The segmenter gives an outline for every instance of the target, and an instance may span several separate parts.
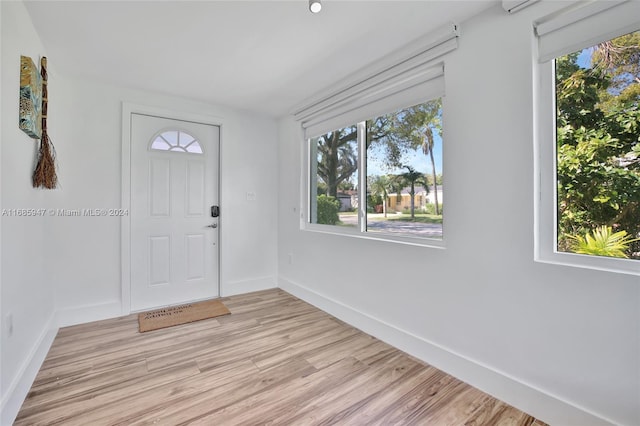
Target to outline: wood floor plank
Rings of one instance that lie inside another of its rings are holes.
[[[112,382],[104,386],[85,393],[77,394],[71,397],[64,396],[48,403],[35,405],[32,409],[21,410],[14,425],[22,425],[45,424],[84,425],[88,424],[85,419],[90,413],[105,405],[115,402],[121,403],[134,398],[152,388],[169,384],[184,377],[197,375],[199,371],[193,361],[191,364],[184,364],[158,372],[148,374],[142,377],[131,378],[121,381]]]
[[[261,369],[277,364],[288,358],[302,356],[315,352],[336,342],[350,338],[358,333],[356,329],[345,328],[343,329],[322,331],[322,333],[311,335],[306,339],[294,342],[277,349],[266,351],[253,358],[254,363]]]
[[[369,336],[359,332],[346,338],[331,343],[320,348],[321,349],[305,356],[305,359],[317,368],[320,369],[324,368],[346,357],[352,356],[353,352],[361,350],[371,344],[374,339],[370,336]]]
[[[66,344],[63,352],[57,351],[47,357],[43,365],[43,370],[66,364],[72,359],[76,362],[100,363],[100,360],[122,358],[124,351],[128,354],[140,354],[164,348],[170,343],[177,344],[194,339],[194,334],[200,334],[204,333],[212,336],[216,335],[215,331],[220,325],[215,318],[192,323],[194,327],[188,327],[184,325],[178,326],[173,330],[163,329],[142,335],[136,331],[127,330],[123,333],[113,335],[106,333],[101,341],[85,344],[85,335],[79,334],[73,341]],[[135,347],[131,345],[132,338],[138,343]]]
[[[293,423],[298,424],[334,424],[340,422],[352,412],[357,412],[362,401],[394,384],[398,380],[404,380],[408,376],[414,374],[423,367],[420,363],[397,352],[386,359],[386,363],[375,368],[368,366],[361,374],[332,391],[318,394],[306,399],[298,408],[295,414],[288,412],[283,416],[274,419],[273,424]],[[339,412],[335,411],[338,406],[344,408]]]
[[[216,323],[206,319],[196,326],[190,328],[181,326],[172,331],[175,335],[158,330],[157,334],[147,333],[143,334],[137,333],[128,338],[124,338],[121,336],[105,337],[105,342],[94,350],[81,350],[76,352],[75,344],[70,343],[67,348],[67,352],[56,356],[51,360],[47,357],[33,385],[38,386],[86,374],[93,374],[141,362],[146,362],[149,356],[165,351],[173,345],[181,348],[193,344],[193,341],[199,341],[208,334],[213,334],[212,327],[217,327]],[[83,339],[79,335],[78,342]],[[130,344],[135,341],[135,345]],[[73,368],[68,367],[73,364]]]
[[[472,416],[465,421],[465,426],[474,426],[487,424],[491,424],[499,426],[533,426],[535,419],[512,407],[487,395],[483,395],[479,402],[479,406],[472,415]]]
[[[546,426],[542,422],[342,322],[281,290],[277,289],[222,298],[231,315],[138,334],[136,315],[64,328],[59,331],[19,413],[14,425],[252,425],[263,424],[286,425],[385,425]]]
[[[255,334],[253,339],[244,342],[232,341],[227,345],[194,356],[201,370],[204,371],[214,366],[251,354],[252,360],[257,354],[275,351],[282,351],[296,342],[300,342],[321,332],[327,332],[327,330],[337,330],[336,326],[326,320],[323,322],[317,322],[301,328],[297,327],[293,329],[289,328],[285,328],[279,329],[279,334],[274,335],[274,328],[268,327],[269,334]]]
[[[198,377],[195,382],[190,380],[188,392],[182,392],[177,400],[158,398],[159,403],[154,407],[146,407],[127,420],[137,424],[163,424],[167,425],[190,424],[204,418],[208,418],[213,413],[258,394],[273,392],[273,389],[283,383],[289,383],[292,379],[308,375],[316,371],[312,366],[302,359],[293,359],[264,371],[259,371],[252,375],[236,375],[236,380],[228,380],[216,372],[213,380],[202,380]],[[201,384],[201,388],[196,387],[192,383]],[[216,419],[216,424],[222,424]]]
[[[147,374],[146,362],[141,361],[133,364],[111,369],[107,371],[93,374],[91,373],[69,376],[51,382],[44,385],[32,387],[28,397],[22,406],[22,410],[26,412],[42,409],[48,403],[52,403],[58,400],[63,399],[71,400],[74,396],[81,395],[92,394],[115,382],[116,383],[135,377],[141,377]]]
[[[207,415],[200,418],[190,420],[188,424],[197,425],[226,424],[251,424],[259,420],[259,424],[274,424],[275,418],[286,416],[296,412],[299,405],[306,399],[314,395],[332,391],[338,386],[359,375],[362,369],[367,368],[361,362],[353,358],[346,358],[326,368],[304,377],[297,377],[272,389],[267,393],[254,394],[222,409],[214,411]]]
[[[395,424],[390,421],[399,418],[403,420],[403,408],[409,415],[413,406],[416,402],[413,393],[417,390],[424,388],[432,389],[427,398],[436,394],[438,389],[450,383],[454,378],[430,366],[421,366],[416,368],[402,380],[397,382],[383,390],[361,400],[356,410],[350,409],[341,411],[336,415],[342,418],[343,424],[354,424],[358,422],[365,424]]]

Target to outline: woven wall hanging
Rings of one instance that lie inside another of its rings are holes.
[[[48,135],[47,130],[48,91],[47,58],[42,56],[41,61],[42,93],[42,103],[41,134],[40,145],[37,164],[33,176],[33,187],[37,188],[39,187],[49,189],[55,189],[58,181],[56,172],[55,149]]]

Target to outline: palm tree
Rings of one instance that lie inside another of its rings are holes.
[[[425,155],[429,155],[431,163],[431,166],[433,183],[435,210],[436,215],[440,215],[439,208],[438,196],[437,185],[437,179],[435,163],[434,154],[434,144],[433,131],[430,126],[426,126],[424,132],[425,136],[423,139],[422,150]]]
[[[625,258],[629,257],[626,253],[631,243],[638,241],[640,239],[632,239],[625,230],[616,232],[609,226],[604,225],[599,227],[583,236],[581,235],[566,235],[573,241],[573,245],[572,249],[575,253],[602,256]]]
[[[426,190],[427,186],[423,173],[417,171],[410,166],[404,166],[408,171],[400,175],[407,181],[410,186],[410,206],[411,218],[414,219],[415,217],[415,188],[416,184],[423,185]]]

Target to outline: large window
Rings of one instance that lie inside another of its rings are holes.
[[[434,100],[375,117],[352,126],[344,127],[310,139],[309,144],[310,159],[309,218],[310,223],[353,228],[364,232],[401,236],[442,239],[443,196],[442,176],[442,102],[439,98]]]
[[[302,225],[305,229],[355,235],[423,245],[442,247],[443,224],[442,163],[442,98],[445,94],[445,56],[458,47],[458,26],[451,23],[411,42],[406,47],[367,65],[343,79],[341,86],[329,88],[310,99],[292,113],[300,124],[308,155],[307,180],[309,184],[302,192],[305,203]]]
[[[636,274],[640,274],[640,111],[640,2],[591,2],[560,10],[534,24],[538,45],[539,64],[537,71],[539,82],[536,146],[538,155],[536,186],[540,193],[536,201],[536,259],[543,261]]]
[[[640,99],[640,32],[633,32],[555,59],[557,211],[557,247],[558,251],[640,260],[640,156],[640,111],[637,104]]]

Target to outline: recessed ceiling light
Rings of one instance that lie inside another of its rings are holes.
[[[320,0],[309,0],[309,9],[313,14],[320,12],[322,8],[322,5]]]

